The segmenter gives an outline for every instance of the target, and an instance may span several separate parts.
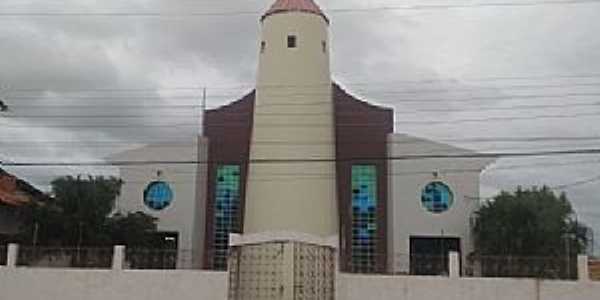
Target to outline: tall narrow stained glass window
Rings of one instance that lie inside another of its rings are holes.
[[[227,268],[228,247],[229,249],[228,241],[230,233],[240,233],[240,227],[239,213],[240,205],[240,165],[220,165],[217,169],[215,196],[213,251],[213,268],[223,270]]]
[[[375,270],[376,255],[375,251],[377,226],[376,214],[377,202],[377,168],[373,165],[354,165],[351,172],[352,190],[352,236],[351,259],[351,266],[355,271],[364,272],[370,272]]]

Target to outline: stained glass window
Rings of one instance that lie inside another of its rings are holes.
[[[375,166],[371,165],[353,165],[352,170],[352,238],[351,259],[352,268],[356,271],[368,272],[374,270],[376,261],[375,252],[377,222],[376,218],[377,196],[377,171]]]
[[[154,181],[147,186],[144,192],[144,202],[146,206],[154,210],[162,210],[169,206],[173,199],[173,193],[170,187],[166,182],[160,181]]]
[[[454,201],[454,197],[452,192],[450,188],[445,184],[441,182],[433,182],[425,186],[422,192],[421,202],[424,207],[429,211],[433,213],[442,213],[448,210],[452,206]]]
[[[213,256],[214,257],[213,264],[215,269],[226,269],[227,265],[228,249],[228,241],[230,233],[240,233],[239,217],[240,201],[240,166],[236,165],[220,165],[217,169],[215,196],[214,225],[213,248],[214,251]]]

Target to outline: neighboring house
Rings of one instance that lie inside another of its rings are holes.
[[[34,202],[42,202],[47,200],[48,196],[27,182],[1,169],[0,170],[0,244],[3,244],[8,237],[17,233],[21,224],[20,213],[24,205]]]

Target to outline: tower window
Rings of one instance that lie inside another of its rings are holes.
[[[327,42],[323,40],[321,44],[322,44],[322,49],[323,53],[327,53]]]
[[[289,48],[296,48],[297,46],[297,37],[294,35],[288,35],[287,40],[288,49]]]
[[[264,41],[262,41],[260,47],[260,52],[263,53],[265,52],[266,48],[266,42]]]

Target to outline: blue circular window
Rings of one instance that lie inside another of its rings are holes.
[[[448,210],[453,204],[454,200],[454,196],[450,188],[445,184],[441,182],[433,182],[425,186],[422,192],[421,201],[423,206],[429,211],[433,213],[442,213]]]
[[[173,199],[173,193],[169,185],[165,182],[159,181],[155,181],[148,185],[144,192],[144,202],[146,206],[154,210],[160,210],[164,209],[170,205]]]

